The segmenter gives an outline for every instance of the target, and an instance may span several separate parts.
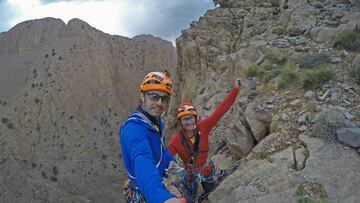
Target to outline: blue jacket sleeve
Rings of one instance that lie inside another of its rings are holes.
[[[168,162],[172,161],[176,162],[176,160],[170,153],[166,147],[166,149],[164,153],[167,158]]]
[[[130,157],[134,171],[134,175],[136,176],[136,181],[141,192],[144,196],[147,202],[152,203],[156,203],[163,202],[168,199],[176,196],[172,194],[167,190],[162,182],[162,179],[155,165],[149,140],[147,138],[148,135],[143,132],[147,132],[146,128],[142,126],[130,123],[122,129],[122,143],[127,149],[129,151]]]

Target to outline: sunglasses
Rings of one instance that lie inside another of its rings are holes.
[[[181,117],[180,121],[181,119],[181,122],[186,123],[195,119],[195,116],[191,115],[187,116],[185,116]]]
[[[160,100],[160,98],[162,102],[167,103],[170,101],[170,96],[168,95],[161,96],[156,93],[146,93],[146,94],[151,101],[156,102]]]

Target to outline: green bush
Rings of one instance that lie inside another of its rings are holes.
[[[280,80],[278,83],[278,87],[282,88],[285,87],[286,84],[295,83],[297,82],[299,78],[299,74],[297,72],[295,68],[295,65],[291,63],[289,63],[281,69],[280,72],[281,79]]]
[[[286,54],[274,52],[266,52],[265,55],[265,59],[269,62],[273,64],[281,65],[285,64],[288,60],[288,55]]]
[[[338,49],[344,49],[348,51],[355,51],[360,52],[360,33],[352,30],[346,30],[342,32],[341,32],[336,35],[334,39],[333,46],[334,47]]]
[[[250,66],[246,68],[245,73],[247,76],[248,77],[257,77],[262,78],[262,74],[263,75],[265,71],[258,65],[257,64],[254,64],[250,65]]]
[[[1,119],[2,123],[6,124],[7,122],[8,124],[9,119],[5,117]]]
[[[336,131],[341,128],[346,127],[352,127],[350,126],[352,125],[347,122],[345,114],[338,108],[330,108],[332,109],[325,110],[320,113],[317,118],[311,131],[311,136],[316,137],[328,138],[332,139],[336,139]]]
[[[327,54],[323,53],[316,53],[312,54],[306,54],[302,56],[295,60],[299,63],[299,67],[302,68],[312,68],[319,65],[323,63],[329,63],[331,60],[331,56]]]
[[[292,75],[296,75],[296,72],[294,66],[288,62],[288,56],[289,55],[280,53],[274,52],[266,52],[265,55],[265,61],[264,63],[260,65],[254,64],[250,65],[245,71],[247,77],[256,77],[265,82],[267,82],[281,74],[284,79],[285,84],[288,80],[289,82],[288,78],[294,76]]]
[[[289,26],[287,30],[288,35],[293,37],[294,36],[298,36],[302,35],[305,31],[305,29],[299,26]]]
[[[267,64],[259,66],[260,65],[252,64],[254,65],[250,65],[245,71],[247,77],[256,77],[260,79],[262,81],[267,82],[278,75],[279,73],[278,69],[275,67],[270,66],[272,65]]]
[[[352,63],[350,67],[350,70],[351,76],[355,78],[356,82],[360,84],[360,55],[356,57]]]
[[[302,78],[303,84],[303,88],[308,89],[312,89],[321,87],[324,84],[329,81],[337,79],[336,78],[336,74],[335,70],[328,65],[326,64],[322,64],[317,66],[312,69],[308,69],[304,71]]]
[[[279,7],[281,3],[281,0],[270,0],[271,5],[274,7]]]
[[[276,27],[272,29],[272,33],[278,35],[284,35],[286,32],[284,28],[282,27]]]
[[[299,73],[294,63],[288,60],[288,54],[285,54],[273,52],[266,52],[265,55],[265,62],[260,65],[254,64],[250,65],[245,71],[247,77],[257,77],[260,81],[267,82],[279,76],[281,77],[277,82],[278,87],[281,88],[285,87],[288,84],[297,84],[301,85],[306,89],[312,89],[320,87],[327,82],[336,79],[336,71],[328,64],[324,62],[330,62],[330,56],[326,54],[311,54],[305,55],[297,61],[301,64],[300,66],[307,68],[311,67],[313,69],[305,69],[303,73]]]
[[[297,199],[297,203],[330,203],[329,200],[328,200],[324,198],[318,198],[304,197],[300,197]]]
[[[224,64],[221,64],[219,68],[221,73],[224,73],[228,68],[226,64],[227,63],[222,63]]]

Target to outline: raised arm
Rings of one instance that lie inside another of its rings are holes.
[[[240,78],[239,78],[235,80],[233,88],[231,90],[218,106],[216,108],[214,112],[208,117],[199,123],[199,125],[204,125],[206,129],[211,130],[225,113],[229,110],[233,103],[234,103],[238,93],[239,93],[239,87],[241,86],[242,82]]]

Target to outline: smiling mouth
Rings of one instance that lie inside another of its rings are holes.
[[[153,108],[152,108],[155,112],[159,112],[163,111],[163,108],[155,107]]]

